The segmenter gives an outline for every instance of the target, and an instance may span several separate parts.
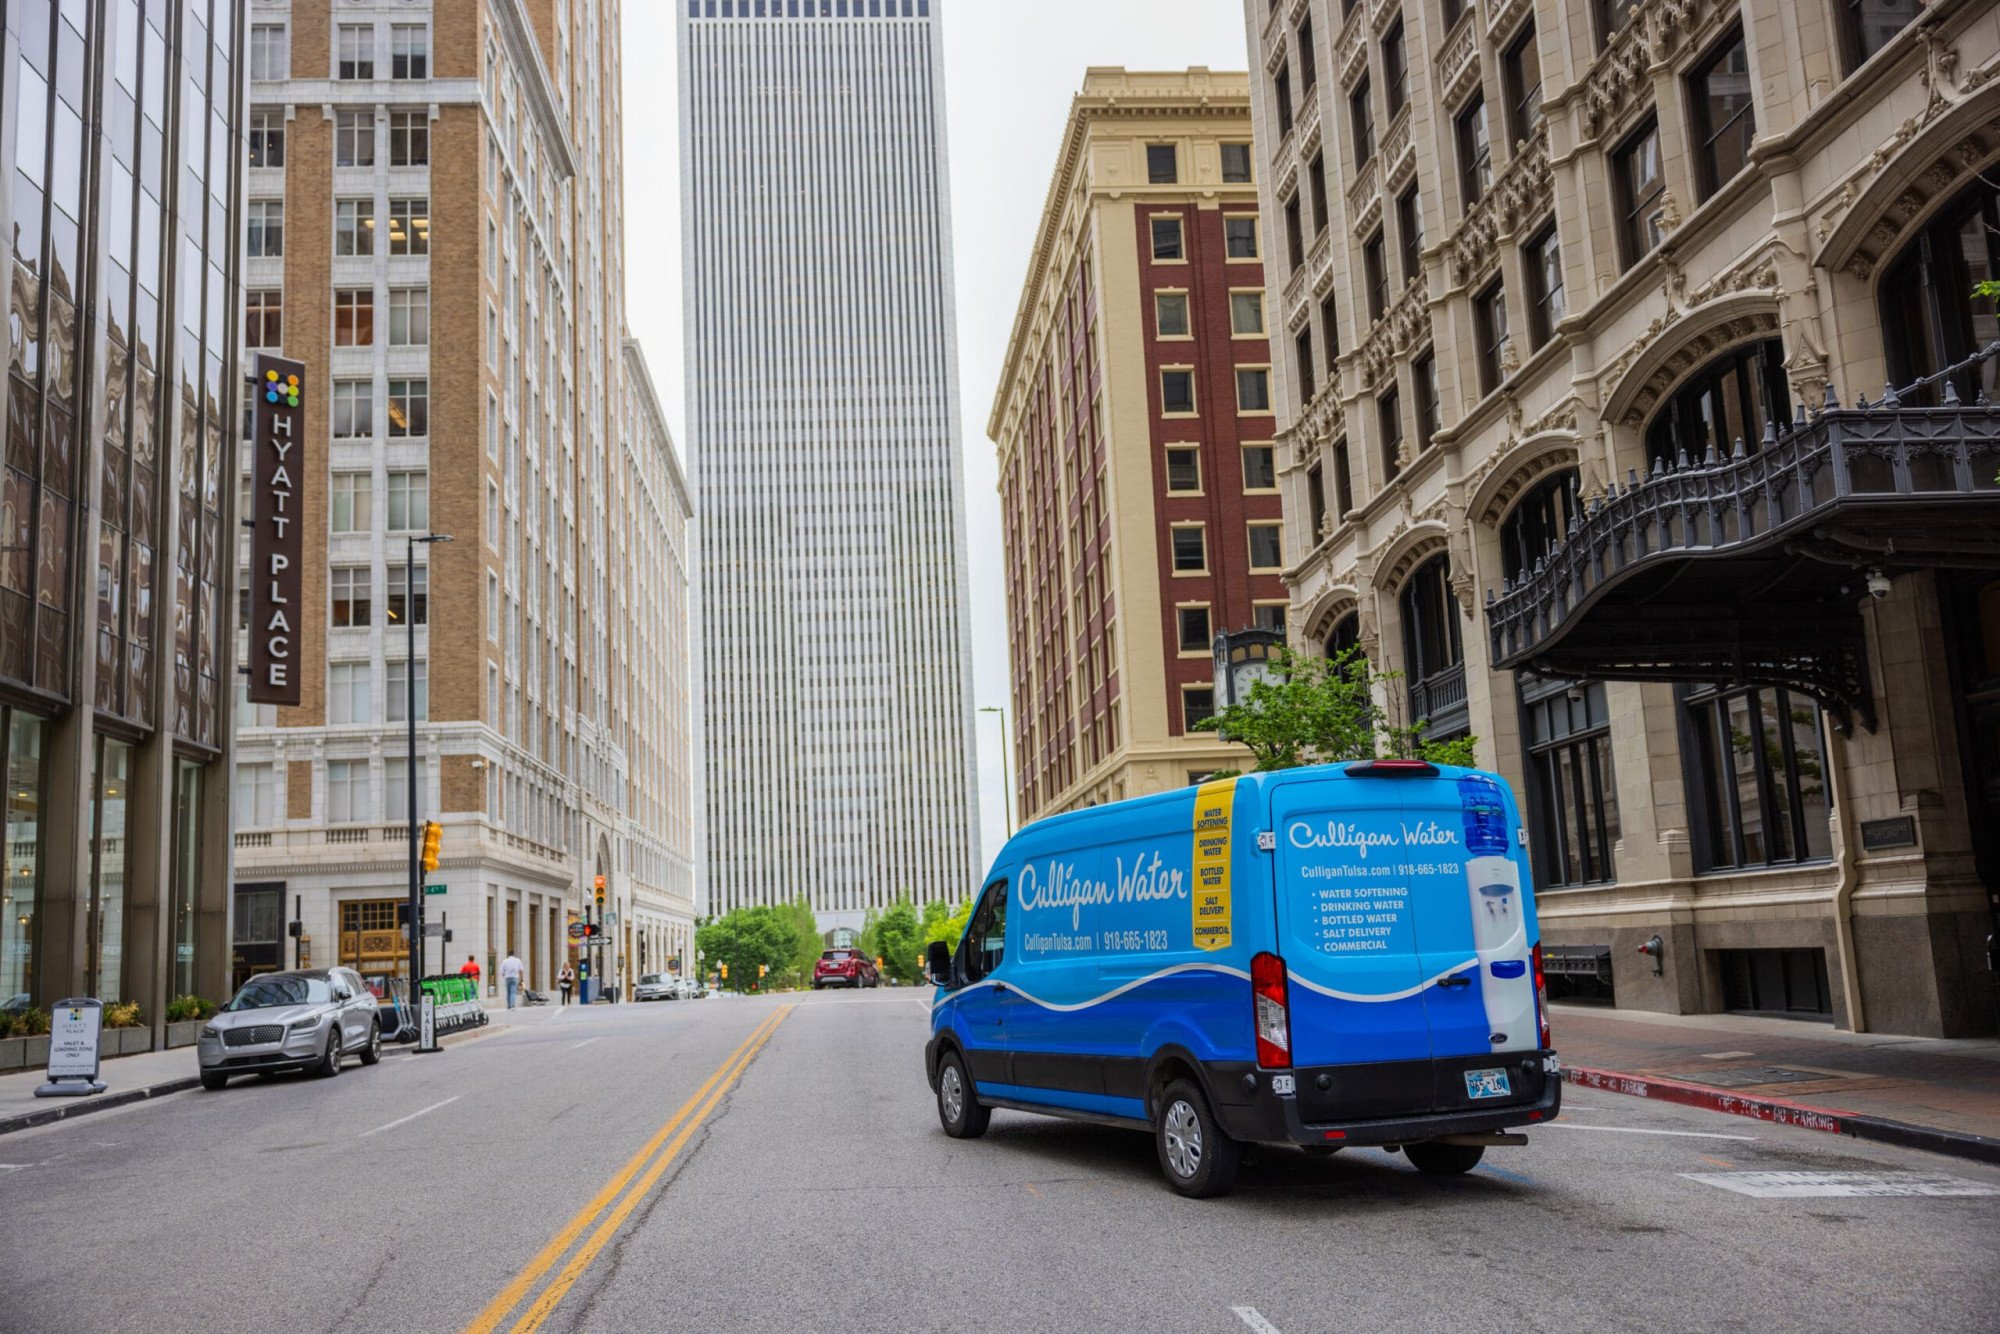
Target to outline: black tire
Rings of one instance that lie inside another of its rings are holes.
[[[1412,1165],[1425,1175],[1442,1176],[1464,1175],[1477,1166],[1483,1158],[1484,1146],[1426,1142],[1406,1145],[1404,1151]]]
[[[208,1091],[218,1091],[225,1088],[229,1078],[227,1074],[213,1071],[201,1071],[200,1076],[202,1087]]]
[[[1216,1120],[1200,1088],[1192,1080],[1182,1079],[1169,1084],[1161,1097],[1155,1119],[1156,1150],[1163,1173],[1175,1191],[1190,1198],[1212,1198],[1232,1189],[1242,1160],[1242,1146],[1226,1135]]]
[[[371,1028],[368,1042],[359,1053],[362,1066],[372,1066],[378,1064],[381,1058],[381,1032],[379,1020],[371,1021]]]
[[[985,1133],[990,1123],[991,1109],[978,1102],[973,1084],[958,1053],[948,1051],[940,1062],[937,1089],[937,1106],[942,1127],[947,1135],[956,1139],[977,1138]]]
[[[330,1027],[327,1050],[323,1057],[312,1069],[313,1075],[324,1078],[329,1078],[339,1075],[342,1064],[342,1054],[338,1022],[336,1020]]]

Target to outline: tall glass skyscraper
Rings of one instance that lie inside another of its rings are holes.
[[[905,892],[918,902],[966,896],[978,875],[963,502],[938,0],[689,0],[680,23],[688,426],[701,534],[710,910],[808,897],[824,925],[849,924]]]

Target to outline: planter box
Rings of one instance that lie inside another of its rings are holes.
[[[207,1021],[197,1020],[168,1023],[166,1045],[169,1049],[192,1045],[197,1042],[200,1030]]]
[[[24,1037],[10,1038],[0,1039],[0,1072],[20,1070],[25,1068],[27,1063],[26,1050],[28,1039]]]
[[[103,1029],[100,1044],[100,1059],[147,1052],[152,1049],[151,1030],[147,1027]]]

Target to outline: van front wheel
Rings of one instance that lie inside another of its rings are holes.
[[[1484,1146],[1429,1142],[1406,1145],[1404,1150],[1411,1164],[1424,1174],[1441,1176],[1460,1175],[1470,1172],[1483,1159]]]
[[[984,1134],[990,1122],[990,1109],[977,1101],[972,1083],[957,1052],[947,1052],[941,1061],[937,1087],[937,1104],[940,1120],[945,1133],[952,1138],[975,1138]]]
[[[1196,1199],[1222,1195],[1232,1189],[1241,1161],[1242,1147],[1223,1132],[1197,1084],[1185,1079],[1170,1083],[1161,1098],[1155,1125],[1156,1146],[1160,1163],[1169,1183],[1177,1192]]]

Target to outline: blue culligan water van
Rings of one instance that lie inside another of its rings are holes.
[[[995,1106],[1151,1129],[1169,1182],[1185,1195],[1216,1195],[1231,1187],[1244,1143],[1293,1144],[1324,1152],[1351,1145],[1399,1146],[1418,1169],[1437,1174],[1470,1171],[1490,1144],[1525,1142],[1505,1131],[1554,1118],[1560,1106],[1558,1063],[1549,1041],[1533,895],[1517,807],[1498,776],[1414,761],[1382,760],[1254,774],[1040,820],[1017,833],[997,859],[956,953],[932,946],[933,1012],[926,1067],[948,1135],[981,1135]]]

